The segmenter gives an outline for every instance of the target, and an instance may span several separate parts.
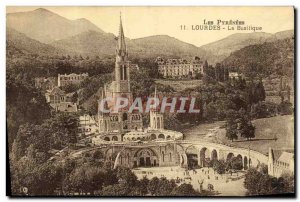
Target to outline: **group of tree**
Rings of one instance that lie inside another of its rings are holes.
[[[229,159],[225,161],[226,160],[212,160],[210,164],[211,164],[211,167],[213,167],[214,171],[218,173],[219,174],[225,174],[225,173],[230,171],[231,170],[236,170],[234,171],[242,170],[243,168],[243,161],[237,157],[232,157],[234,158]]]
[[[75,61],[64,59],[66,60],[58,59],[49,59],[41,60],[35,59],[31,60],[11,61],[8,60],[7,65],[7,71],[9,74],[13,74],[17,77],[24,78],[26,79],[28,83],[34,83],[34,78],[41,77],[56,77],[60,74],[64,74],[77,73],[75,74],[87,73],[91,76],[100,75],[110,73],[112,73],[114,69],[114,59],[105,59],[95,58],[89,60],[79,61]]]
[[[222,62],[223,65],[231,67],[239,67],[239,70],[247,77],[255,77],[258,75],[266,77],[272,74],[285,75],[292,79],[294,72],[294,38],[285,38],[287,39],[278,40],[270,42],[266,42],[262,44],[257,44],[248,46],[234,52]]]
[[[29,151],[21,158],[13,164],[11,164],[12,190],[13,195],[21,195],[42,196],[71,195],[76,194],[98,196],[196,196],[209,195],[214,194],[209,192],[201,193],[197,191],[189,184],[176,185],[175,180],[169,180],[165,178],[159,178],[155,177],[151,179],[143,178],[139,180],[135,174],[130,169],[122,167],[117,167],[116,169],[112,169],[110,164],[105,160],[105,156],[99,151],[93,151],[88,154],[84,154],[82,158],[76,159],[71,159],[67,158],[63,161],[53,161],[45,160],[37,162],[37,155],[31,155]],[[25,193],[22,191],[25,186],[29,192]]]
[[[219,63],[216,64],[214,68],[212,65],[208,65],[207,61],[206,60],[203,66],[203,80],[204,84],[207,84],[217,82],[224,82],[229,80],[229,71],[228,67],[223,65]]]
[[[241,138],[245,138],[248,140],[255,137],[255,125],[254,127],[249,116],[244,109],[242,109],[238,111],[230,110],[227,112],[226,123],[226,137],[232,141],[237,138],[238,140],[239,134]]]
[[[261,169],[250,168],[247,172],[245,176],[245,178],[244,185],[247,190],[247,195],[254,196],[270,195],[268,196],[279,194],[291,194],[295,193],[294,186],[294,176],[288,173],[286,173],[282,174],[282,176],[278,178],[268,175],[268,170],[267,166],[262,166]]]
[[[47,159],[51,155],[50,150],[54,149],[58,150],[62,149],[67,146],[71,146],[77,143],[77,129],[79,124],[79,120],[76,114],[59,113],[46,120],[41,124],[33,124],[27,123],[20,126],[16,136],[13,142],[12,147],[10,154],[11,160],[10,158],[12,164],[30,152],[28,151],[33,151],[32,155],[33,155],[40,161]]]
[[[50,118],[51,112],[50,106],[46,102],[44,95],[43,95],[29,83],[22,79],[11,74],[7,73],[6,80],[6,93],[7,91],[6,97],[7,121],[8,139],[9,147],[10,149],[19,129],[20,125],[25,124],[41,124],[45,119]]]

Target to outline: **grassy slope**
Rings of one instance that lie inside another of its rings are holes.
[[[178,92],[182,91],[187,88],[193,88],[202,84],[202,81],[200,80],[185,80],[167,79],[158,79],[154,82],[164,85],[170,85],[172,87]]]
[[[288,115],[284,116],[279,116],[254,120],[253,122],[256,128],[256,135],[255,140],[251,141],[244,141],[240,139],[234,142],[232,142],[225,137],[225,129],[218,129],[216,133],[210,132],[209,129],[215,128],[224,125],[224,122],[218,122],[210,124],[202,124],[189,129],[184,131],[185,136],[187,140],[203,140],[207,141],[220,143],[228,145],[246,148],[250,145],[251,149],[259,151],[263,153],[267,153],[269,147],[277,149],[282,149],[286,148],[290,149],[294,147],[294,121],[292,115]],[[273,139],[276,134],[277,141],[268,139]],[[268,140],[262,140],[266,139]]]

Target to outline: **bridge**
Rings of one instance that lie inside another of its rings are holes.
[[[268,156],[257,151],[245,148],[233,147],[221,144],[203,141],[199,142],[196,142],[184,140],[174,140],[158,139],[153,141],[118,142],[116,141],[101,141],[96,145],[106,145],[107,150],[105,151],[105,155],[112,156],[114,152],[116,157],[114,161],[115,166],[122,165],[124,161],[128,164],[127,166],[131,165],[128,161],[136,161],[133,165],[135,166],[144,165],[144,161],[139,163],[139,158],[147,159],[147,160],[151,166],[155,160],[155,164],[162,166],[168,166],[179,165],[183,167],[188,167],[188,156],[194,156],[199,166],[204,167],[206,159],[215,160],[222,160],[229,161],[235,157],[241,161],[244,169],[248,169],[250,167],[256,167],[262,164],[268,165]],[[139,156],[141,150],[145,150],[149,154],[142,154],[145,156]],[[166,155],[170,155],[167,158]]]

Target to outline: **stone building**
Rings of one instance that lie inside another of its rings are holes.
[[[58,87],[54,87],[53,89],[49,90],[47,90],[45,94],[46,100],[55,111],[68,112],[77,112],[77,104],[71,101],[72,100],[71,96],[72,92],[71,94],[67,94],[62,90]]]
[[[35,87],[42,90],[44,92],[48,90],[52,90],[56,85],[57,87],[57,78],[55,77],[47,77],[49,78],[43,77],[37,77],[39,78],[35,78]]]
[[[68,75],[66,74],[58,74],[58,86],[60,87],[65,86],[71,84],[79,85],[81,82],[87,78],[88,78],[88,73],[78,74],[72,73]]]
[[[100,132],[98,131],[99,129],[98,124],[96,119],[95,118],[95,117],[85,114],[79,117],[79,122],[78,133],[79,137],[84,137]]]
[[[237,72],[229,72],[228,76],[230,80],[231,79],[236,79],[243,78],[243,75],[241,73]]]
[[[288,173],[292,175],[294,175],[294,153],[290,151],[276,150],[269,148],[268,163],[268,174],[275,177],[279,177],[283,174]]]
[[[156,62],[158,66],[158,70],[161,75],[166,78],[168,77],[173,78],[191,77],[195,77],[197,73],[203,75],[204,71],[203,69],[204,65],[204,62],[198,57],[194,57],[194,58],[190,60],[186,59],[164,59],[160,57],[156,58]]]

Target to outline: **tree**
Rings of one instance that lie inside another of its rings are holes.
[[[128,190],[128,186],[127,186],[124,184],[113,184],[115,185],[110,185],[106,187],[104,187],[102,191],[99,193],[103,196],[129,196],[130,190]]]
[[[86,164],[76,168],[68,175],[66,177],[63,184],[64,184],[63,189],[66,193],[78,192],[89,193],[93,195],[100,191],[105,183],[106,179],[109,177],[107,171],[104,169],[98,166],[92,166],[88,164]]]
[[[293,105],[290,103],[286,101],[284,101],[278,105],[278,110],[281,115],[289,115],[293,113]]]
[[[290,175],[283,175],[279,178],[276,178],[271,176],[264,172],[256,170],[257,169],[251,168],[250,168],[245,175],[245,178],[244,185],[247,190],[247,194],[250,195],[268,195],[281,194],[294,193],[294,177]]]
[[[153,196],[155,196],[157,192],[156,192],[158,188],[159,184],[159,178],[155,177],[154,177],[149,181],[148,188],[149,193]]]
[[[46,119],[50,117],[50,108],[46,101],[45,97],[26,80],[20,78],[14,74],[7,72],[6,85],[7,95],[6,99],[7,107],[7,118],[8,138],[9,148],[11,148],[13,142],[16,136],[19,129],[20,125],[27,123],[34,124],[40,124]]]
[[[64,113],[59,113],[52,117],[46,121],[43,125],[44,127],[48,128],[52,135],[53,146],[57,148],[61,148],[64,146],[68,146],[66,145],[77,143],[77,132],[79,123],[79,119],[77,115],[76,114]]]
[[[42,164],[37,163],[33,160],[27,157],[23,157],[23,158],[19,160],[17,164],[15,164],[15,168],[12,175],[14,179],[13,182],[14,182],[13,193],[16,194],[21,194],[19,195],[25,194],[19,192],[20,188],[26,187],[28,190],[28,194],[32,196],[47,196],[54,195],[57,187],[61,184],[62,174],[61,168],[51,162],[42,163]]]
[[[254,127],[252,123],[250,123],[252,122],[247,120],[243,120],[240,122],[239,133],[242,135],[240,136],[248,139],[246,140],[250,140],[250,139],[255,137],[255,125]]]
[[[218,161],[220,160],[215,160],[213,163],[213,169],[219,174],[224,174],[225,172],[225,170],[226,166],[224,161],[222,160]]]
[[[199,192],[195,191],[191,184],[184,184],[186,183],[182,184],[178,187],[175,187],[172,191],[170,195],[173,196],[199,196],[200,194]]]
[[[168,180],[164,177],[160,178],[159,181],[158,186],[156,190],[156,195],[159,196],[168,196],[170,195],[172,190],[176,187],[176,184],[174,180]]]
[[[231,160],[230,164],[230,168],[236,170],[242,170],[243,168],[243,159],[242,159],[235,157]]]
[[[142,195],[146,195],[148,192],[148,187],[150,180],[148,178],[144,177],[140,180],[139,185],[140,183],[139,187],[141,188],[141,193]]]
[[[237,133],[238,135],[238,131],[237,127],[238,129],[237,123],[236,123],[233,121],[228,121],[226,124],[226,137],[232,141],[235,139],[238,139]]]

